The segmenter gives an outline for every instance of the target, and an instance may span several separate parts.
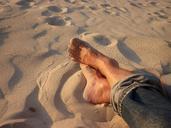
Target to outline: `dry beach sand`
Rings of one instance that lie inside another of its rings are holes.
[[[165,93],[169,95],[169,89],[171,93],[171,0],[79,0],[0,0],[0,91],[0,127],[3,128],[82,128],[128,128],[122,119],[117,116],[112,110],[111,106],[97,105],[93,105],[88,103],[83,99],[82,95],[86,82],[78,64],[70,60],[67,53],[67,46],[71,38],[78,37],[88,42],[94,47],[105,54],[116,59],[120,64],[120,66],[131,70],[151,69],[155,70],[166,84]]]

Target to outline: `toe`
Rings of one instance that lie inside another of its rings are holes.
[[[78,38],[73,38],[70,40],[70,44],[76,48],[81,47],[90,47],[88,43]]]
[[[80,39],[76,38],[72,38],[70,41],[70,45],[76,47],[80,46],[79,45]]]

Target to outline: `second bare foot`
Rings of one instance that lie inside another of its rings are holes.
[[[85,77],[87,81],[87,82],[86,86],[84,90],[83,97],[85,100],[95,104],[104,103],[109,103],[110,101],[110,94],[111,88],[106,78],[104,78],[100,72],[94,69],[87,65],[81,64],[80,66]]]

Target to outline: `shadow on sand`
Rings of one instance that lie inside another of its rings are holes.
[[[39,89],[40,88],[36,87],[35,88],[32,92],[26,99],[24,108],[21,112],[17,113],[10,118],[13,119],[25,119],[27,120],[23,122],[19,122],[7,124],[1,127],[2,128],[34,128],[30,125],[29,125],[30,123],[34,125],[35,127],[39,125],[41,123],[40,127],[43,126],[45,126],[42,128],[47,128],[51,126],[52,125],[52,121],[50,117],[46,111],[40,103],[38,99],[38,95]]]
[[[6,28],[0,28],[0,45],[1,47],[4,43],[4,41],[7,37],[8,39],[8,32],[5,31]]]
[[[138,64],[142,61],[141,60],[137,54],[130,48],[129,49],[129,45],[128,47],[127,44],[123,41],[125,40],[122,40],[118,42],[117,46],[119,50],[125,58],[126,58]]]

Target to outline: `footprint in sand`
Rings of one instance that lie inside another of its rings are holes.
[[[52,17],[48,17],[46,20],[46,21],[49,25],[56,26],[64,26],[66,24],[64,20],[65,19],[63,19],[59,16],[54,16]]]
[[[63,18],[59,16],[54,16],[46,18],[45,23],[46,21],[49,25],[56,26],[71,26],[72,24],[71,18],[69,17],[65,17]]]
[[[106,37],[102,35],[98,35],[94,36],[95,43],[96,42],[101,45],[106,46],[112,43],[111,42],[107,37]]]
[[[20,6],[21,9],[27,9],[31,7],[35,4],[34,0],[21,0],[16,3],[16,4]]]
[[[46,35],[47,34],[47,30],[44,30],[40,32],[33,36],[34,39],[37,39]]]
[[[43,17],[44,16],[50,16],[55,13],[58,13],[62,11],[62,9],[56,6],[51,6],[47,7],[47,10],[46,10],[41,13]]]
[[[53,15],[57,13],[61,14],[62,13],[68,13],[69,11],[70,10],[66,7],[62,8],[60,8],[56,6],[51,6],[47,7],[47,10],[46,10],[41,13],[43,15],[41,16],[46,16],[47,18],[46,17],[45,22],[49,24],[49,25],[56,26],[68,26],[72,25],[71,19],[70,17],[66,17],[56,16],[57,15],[53,16]]]
[[[94,42],[99,45],[104,46],[108,46],[115,45],[116,42],[115,42],[106,36],[104,35],[102,35],[98,33],[88,33],[84,32],[86,33],[81,34],[81,38],[89,38]]]
[[[156,12],[153,13],[156,15],[160,18],[163,19],[168,19],[168,17],[165,11],[164,10],[160,10]]]

